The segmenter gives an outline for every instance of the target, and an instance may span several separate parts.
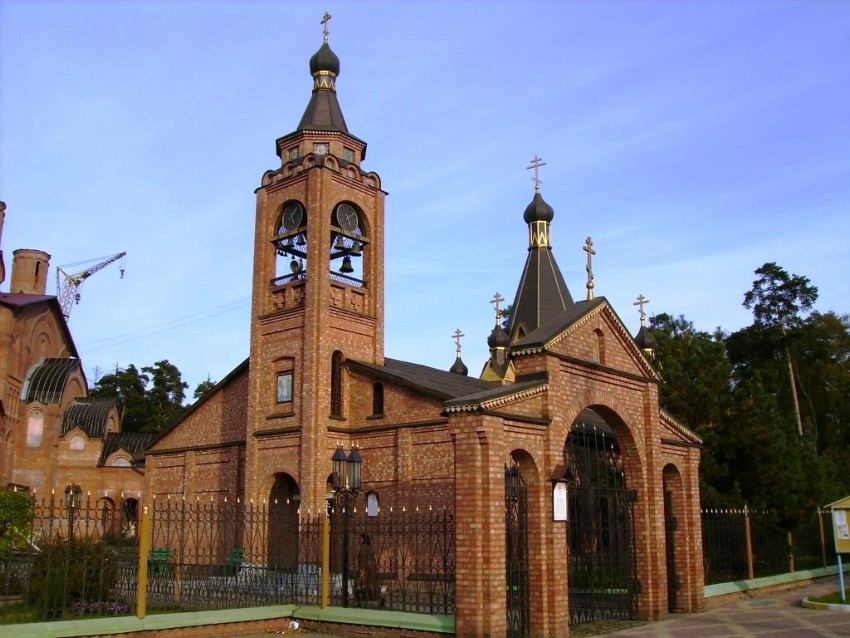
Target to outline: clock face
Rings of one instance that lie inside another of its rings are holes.
[[[285,207],[282,218],[282,223],[285,230],[290,231],[297,229],[301,226],[303,219],[303,207],[297,202],[292,202]]]
[[[343,203],[337,207],[336,212],[337,221],[340,228],[347,232],[352,232],[359,226],[359,220],[357,212],[351,205]]]

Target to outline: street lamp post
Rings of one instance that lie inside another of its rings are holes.
[[[341,506],[342,512],[343,542],[342,551],[342,586],[343,606],[348,607],[349,597],[349,541],[351,505],[361,486],[361,476],[362,458],[357,448],[353,448],[347,456],[340,445],[332,457],[333,470],[332,474],[333,488],[338,508]]]
[[[69,540],[73,542],[74,536],[74,528],[75,512],[81,508],[82,490],[75,482],[67,486],[65,492],[65,505],[68,511],[68,527],[69,525],[68,536]]]

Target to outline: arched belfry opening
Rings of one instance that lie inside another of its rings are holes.
[[[331,218],[330,249],[330,271],[333,278],[355,287],[367,287],[364,274],[364,267],[365,253],[368,249],[369,242],[366,219],[362,210],[351,202],[344,201],[337,204],[333,209]]]
[[[274,478],[274,482],[269,493],[268,510],[268,561],[271,568],[281,570],[294,570],[298,567],[299,547],[299,511],[301,498],[299,489],[295,480],[291,475],[284,473],[277,473]]]
[[[281,285],[294,280],[305,278],[307,270],[307,214],[306,209],[302,203],[296,200],[289,200],[283,204],[273,230],[272,243],[276,253],[275,276],[274,285]]]
[[[589,408],[582,411],[573,422],[564,447],[565,477],[568,483],[569,503],[569,557],[568,574],[570,625],[576,625],[612,618],[628,619],[637,617],[637,597],[639,590],[637,575],[634,506],[637,491],[630,488],[622,448],[623,442],[619,441],[612,426],[598,411]]]

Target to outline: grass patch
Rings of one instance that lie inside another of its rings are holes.
[[[844,589],[844,601],[841,600],[841,594],[840,590],[827,595],[815,597],[810,597],[809,600],[813,602],[833,604],[846,604],[850,605],[850,589]]]

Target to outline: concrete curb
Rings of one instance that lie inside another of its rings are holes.
[[[801,599],[801,606],[812,609],[823,610],[850,612],[850,604],[824,603],[811,601],[807,598]]]

